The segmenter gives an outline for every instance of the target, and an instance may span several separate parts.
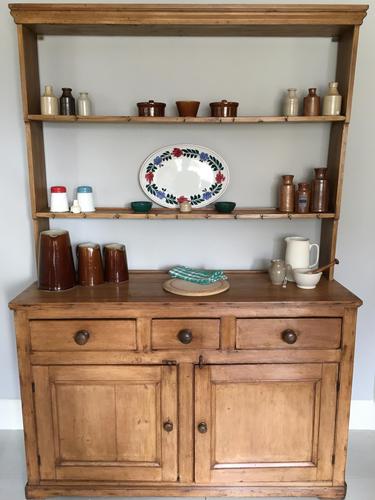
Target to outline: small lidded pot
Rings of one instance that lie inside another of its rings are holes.
[[[161,102],[155,102],[154,100],[150,100],[147,102],[141,102],[137,103],[138,111],[139,116],[150,117],[157,116],[161,117],[165,116],[165,110],[166,104]]]
[[[77,200],[81,210],[81,212],[87,213],[88,212],[95,212],[94,200],[93,195],[93,191],[91,186],[79,186],[77,189]]]
[[[211,116],[214,117],[236,117],[237,115],[237,111],[239,104],[238,102],[230,102],[226,100],[223,100],[219,102],[214,102],[210,103],[211,112]]]
[[[67,191],[65,186],[51,186],[51,196],[50,211],[56,213],[65,212],[69,212],[69,207],[67,195]]]

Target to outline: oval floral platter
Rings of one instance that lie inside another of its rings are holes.
[[[177,144],[161,148],[150,155],[143,163],[140,169],[139,178],[142,189],[151,200],[164,207],[176,209],[182,201],[190,201],[193,208],[203,207],[216,201],[225,191],[229,182],[229,169],[223,158],[211,149],[197,145],[187,144]]]

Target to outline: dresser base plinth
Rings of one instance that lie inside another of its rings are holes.
[[[230,497],[317,497],[323,499],[345,499],[346,487],[342,486],[329,487],[299,486],[197,486],[165,486],[161,487],[151,486],[104,486],[96,484],[95,485],[79,486],[73,484],[69,485],[45,485],[41,486],[29,485],[26,486],[26,499],[42,499],[59,496],[72,496],[93,497],[97,496],[122,497],[162,497],[201,496]]]

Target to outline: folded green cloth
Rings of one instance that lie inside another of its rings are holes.
[[[177,278],[194,283],[205,285],[214,283],[221,280],[226,280],[228,279],[224,272],[219,270],[208,270],[196,269],[183,266],[176,266],[169,270],[169,274],[174,278]]]

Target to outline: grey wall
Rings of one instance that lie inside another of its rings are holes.
[[[63,86],[70,86],[76,91],[89,91],[97,114],[130,114],[136,112],[135,102],[152,98],[168,102],[167,114],[175,114],[174,101],[178,99],[196,99],[204,103],[199,113],[206,114],[208,101],[224,98],[239,100],[241,114],[277,114],[283,89],[295,85],[303,96],[308,86],[317,86],[321,96],[329,80],[333,79],[337,45],[326,39],[158,38],[80,38],[46,37],[40,44],[41,84],[54,84],[57,91]],[[280,173],[295,173],[297,181],[309,179],[314,166],[324,165],[327,153],[329,126],[322,124],[284,124],[221,126],[200,125],[160,126],[148,125],[46,124],[45,131],[48,184],[66,184],[71,194],[75,186],[83,183],[93,185],[98,205],[125,206],[132,200],[145,198],[138,185],[138,169],[143,160],[158,147],[179,142],[197,143],[214,149],[226,159],[231,173],[231,183],[223,199],[236,201],[239,206],[271,206],[276,204],[275,190]],[[69,229],[73,242],[92,240],[100,242],[121,241],[127,244],[129,263],[132,268],[164,268],[177,263],[200,266],[246,269],[263,267],[270,257],[282,256],[282,239],[289,234],[306,235],[314,241],[319,240],[319,221],[60,221],[53,226]],[[348,149],[343,211],[337,255],[342,262],[337,271],[337,278],[365,300],[365,306],[360,310],[354,399],[373,399],[375,341],[372,332],[371,312],[374,305],[372,251],[374,236],[364,214],[369,213],[373,200],[374,170],[372,165],[374,104],[370,99],[375,80],[372,56],[375,39],[374,23],[371,14],[362,29],[352,124]],[[2,79],[0,79],[2,164],[1,176],[0,319],[0,398],[18,398],[18,386],[11,314],[7,310],[7,301],[35,277],[28,203],[26,165],[23,137],[15,27],[8,13],[6,3],[0,3]]]

